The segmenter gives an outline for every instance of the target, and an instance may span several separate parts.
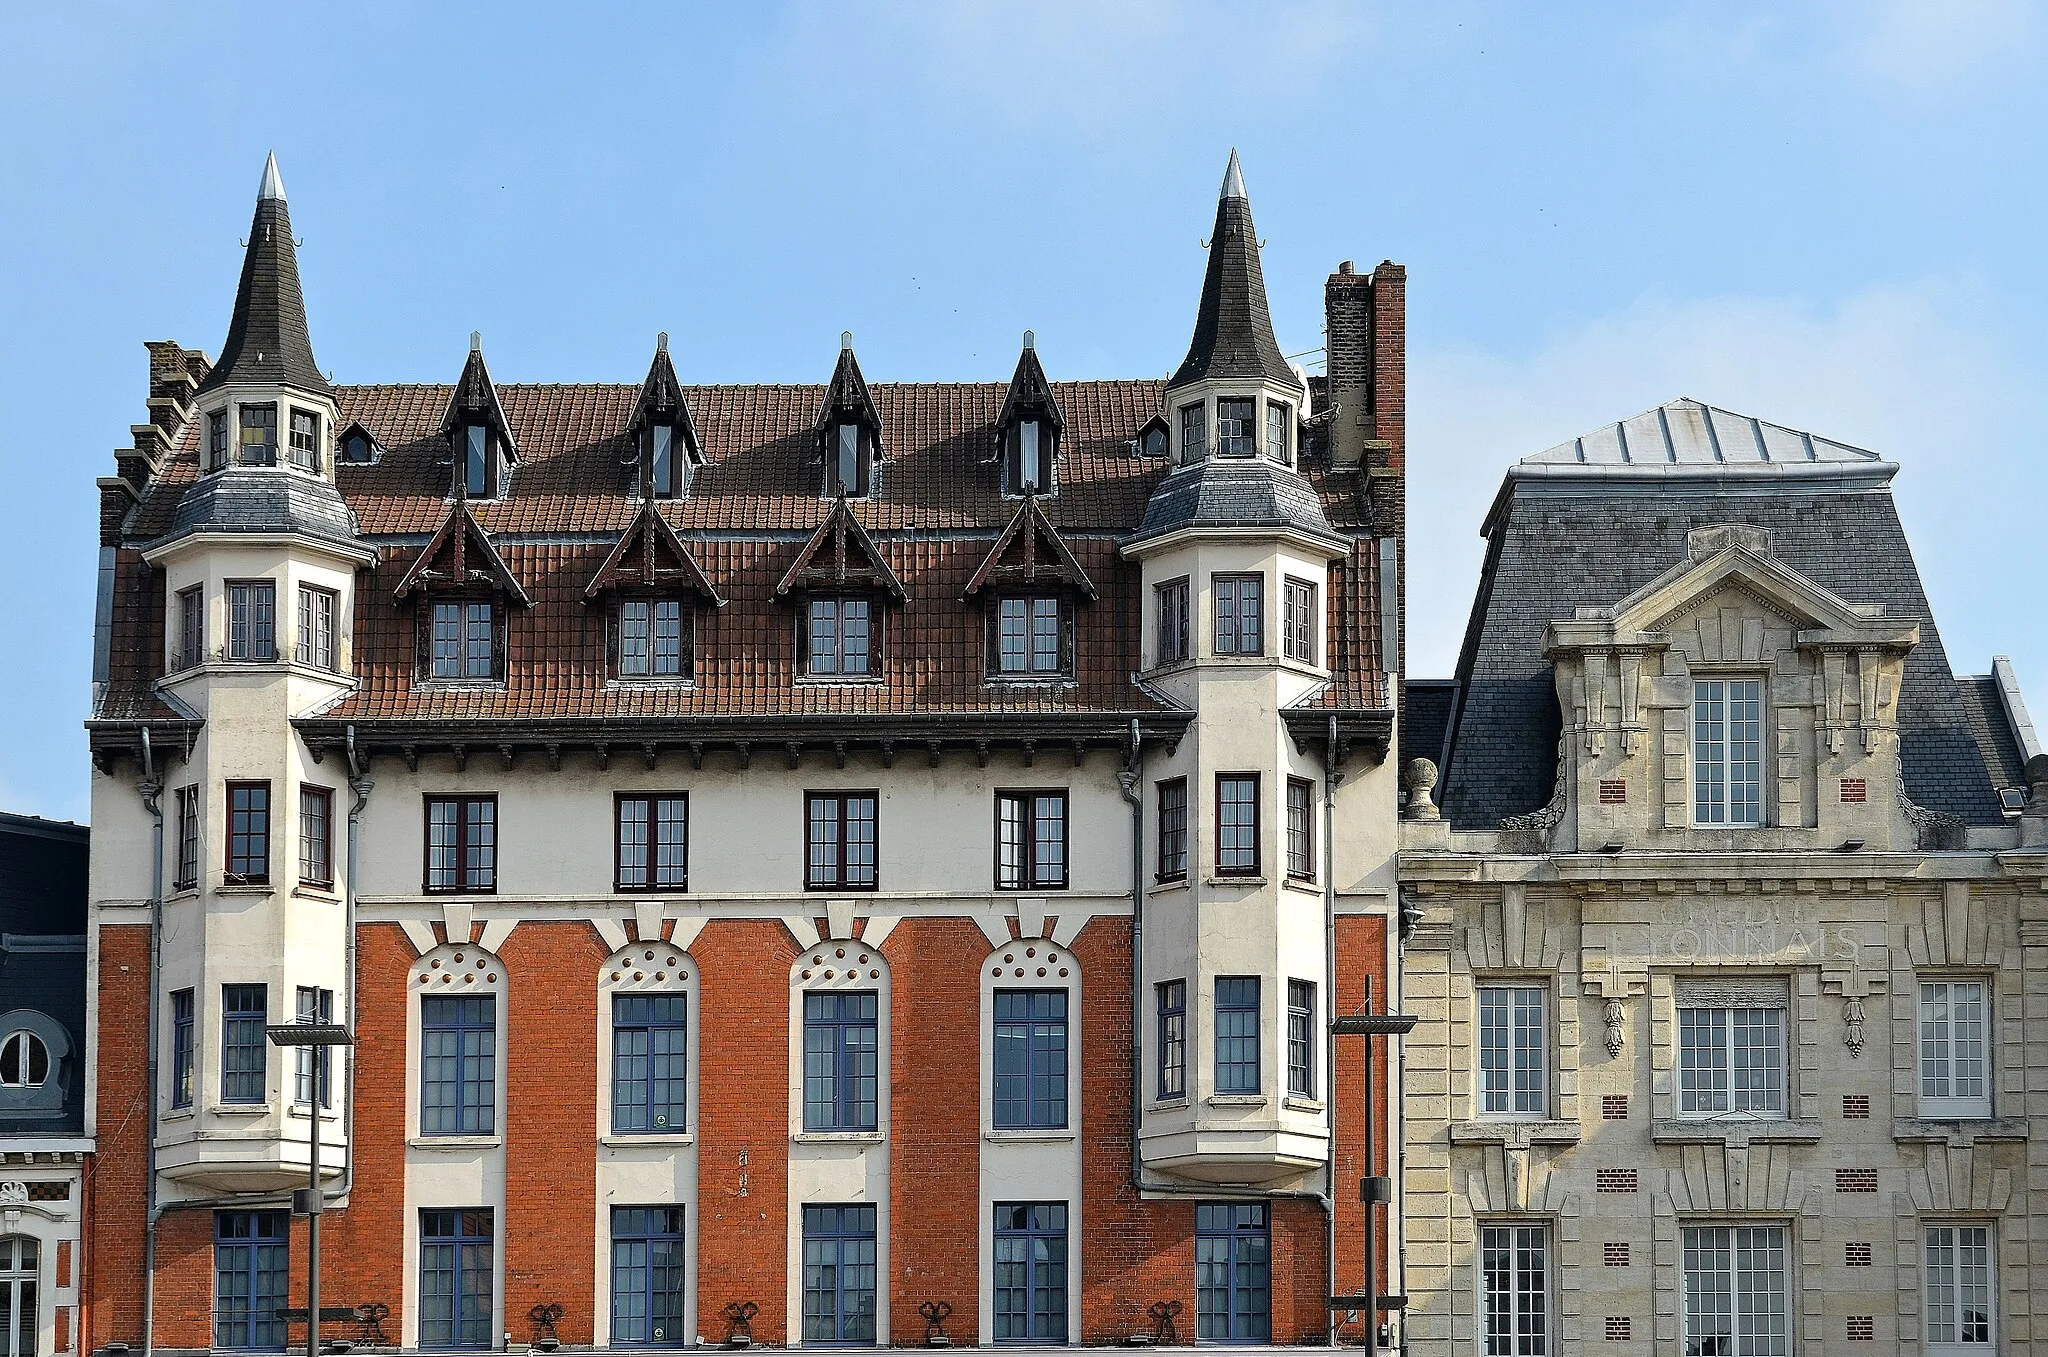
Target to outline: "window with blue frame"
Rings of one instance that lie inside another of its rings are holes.
[[[1263,1203],[1197,1204],[1196,1215],[1197,1341],[1223,1343],[1264,1343],[1270,1341],[1270,1244],[1267,1206]]]
[[[1157,1095],[1161,1100],[1186,1097],[1186,1004],[1187,984],[1183,979],[1157,983],[1158,1066]]]
[[[993,1247],[994,1338],[999,1343],[1064,1343],[1067,1339],[1067,1207],[1065,1203],[997,1203]]]
[[[802,1289],[803,1293],[803,1341],[807,1344],[873,1344],[876,1336],[876,1297],[877,1275],[876,1210],[874,1206],[806,1206],[803,1211]]]
[[[1067,992],[1063,990],[996,990],[994,997],[994,1101],[992,1125],[997,1128],[1061,1129],[1067,1127]]]
[[[615,1207],[612,1211],[612,1297],[611,1342],[616,1345],[684,1346],[685,1247],[684,1208],[677,1206],[658,1207]]]
[[[847,993],[812,993],[804,995],[804,1127],[806,1131],[872,1131],[878,1128],[878,995],[870,991]]]
[[[686,994],[614,995],[612,1088],[614,1133],[679,1133],[687,1131],[688,999]]]
[[[1260,977],[1218,977],[1215,990],[1215,1092],[1225,1094],[1256,1094],[1260,1092],[1259,1024]]]
[[[214,1261],[215,1283],[213,1347],[249,1350],[283,1350],[286,1340],[285,1324],[278,1311],[287,1304],[288,1256],[288,1215],[281,1211],[222,1211],[215,1214]]]
[[[170,1101],[173,1108],[187,1108],[192,1106],[194,1097],[195,1040],[195,992],[189,988],[172,992],[172,1059]]]
[[[425,1135],[495,1135],[495,995],[469,997],[423,997],[421,1001],[422,1062],[421,1132]]]
[[[259,1104],[265,1101],[267,989],[265,985],[223,985],[222,1050],[222,1075],[221,1096],[224,1103]]]
[[[467,1210],[423,1210],[420,1216],[419,1346],[423,1348],[489,1348],[493,1345],[494,1257],[494,1218],[491,1209]]]

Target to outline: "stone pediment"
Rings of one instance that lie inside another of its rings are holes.
[[[1574,619],[1552,622],[1546,634],[1546,655],[1590,650],[1657,650],[1669,646],[1671,625],[1712,605],[1733,605],[1734,611],[1769,614],[1790,630],[1799,647],[1904,652],[1919,642],[1919,624],[1885,617],[1876,606],[1854,604],[1797,572],[1770,552],[1767,536],[1761,529],[1735,526],[1694,530],[1687,559],[1608,608],[1582,608]]]

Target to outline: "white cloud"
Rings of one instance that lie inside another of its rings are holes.
[[[1837,6],[1845,38],[1844,54],[1853,68],[1878,81],[1919,95],[1957,91],[1989,72],[2011,69],[2037,51],[2044,26],[2038,0],[1847,0]]]
[[[1424,676],[1451,673],[1472,601],[1483,545],[1476,532],[1508,466],[1524,456],[1675,397],[1686,396],[1876,451],[1902,466],[1895,490],[1952,663],[1960,672],[1982,672],[1992,653],[2008,653],[2037,690],[2048,695],[2048,644],[2039,627],[2040,605],[2013,567],[2013,543],[2029,541],[2048,504],[2037,430],[2048,426],[2048,397],[1999,342],[1994,308],[1979,290],[1950,278],[1864,290],[1829,309],[1779,298],[1650,299],[1549,338],[1530,354],[1504,355],[1463,348],[1419,350],[1411,359],[1409,673]]]

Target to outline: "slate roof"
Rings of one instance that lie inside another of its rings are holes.
[[[153,545],[163,545],[197,533],[293,533],[357,548],[355,517],[333,484],[320,477],[279,473],[276,469],[232,466],[199,479],[178,501],[168,530]]]
[[[1262,457],[1237,460],[1211,458],[1174,469],[1153,492],[1140,525],[1127,541],[1134,546],[1183,529],[1247,526],[1288,528],[1341,546],[1343,540],[1334,531],[1316,489],[1298,473]]]
[[[200,395],[232,383],[277,383],[324,395],[331,390],[314,359],[299,278],[289,213],[273,155],[267,163],[252,222],[230,325],[219,358],[197,389]]]
[[[1256,234],[1237,156],[1233,149],[1218,204],[1198,313],[1189,351],[1168,384],[1175,387],[1207,378],[1268,378],[1299,390],[1302,383],[1282,354],[1273,331]]]
[[[416,690],[414,608],[393,591],[451,513],[446,443],[437,432],[451,393],[445,384],[337,387],[341,423],[359,421],[385,450],[377,463],[337,467],[339,491],[380,563],[359,574],[355,625],[359,689],[321,717],[335,720],[770,716],[853,712],[1066,713],[1161,711],[1161,701],[1131,677],[1139,667],[1138,566],[1119,557],[1118,544],[1142,522],[1166,464],[1134,455],[1133,438],[1164,399],[1160,381],[1050,382],[1066,421],[1058,492],[1036,502],[1100,597],[1076,604],[1076,681],[1062,686],[985,684],[983,606],[962,594],[1021,504],[1001,494],[1001,465],[992,463],[1006,382],[871,385],[885,450],[870,499],[850,502],[851,513],[907,596],[883,607],[885,669],[875,685],[814,685],[797,681],[793,604],[772,594],[835,505],[823,495],[814,424],[825,389],[798,385],[684,387],[707,458],[685,498],[655,505],[726,605],[699,609],[694,688],[606,684],[605,604],[588,600],[588,587],[641,512],[627,431],[643,385],[500,385],[494,390],[523,453],[500,499],[465,505],[534,606],[509,610],[506,685],[483,691]],[[1302,473],[1264,464],[1224,467],[1220,480],[1254,482],[1254,517],[1306,524],[1349,553],[1333,565],[1329,605],[1335,680],[1304,706],[1383,710],[1376,549],[1347,483],[1312,463]],[[151,691],[164,655],[162,579],[143,566],[132,548],[160,537],[177,521],[180,497],[199,480],[199,431],[188,427],[132,515],[116,557],[110,681],[96,714],[106,720],[179,717]],[[312,478],[278,468],[265,478],[310,483]]]
[[[81,1134],[83,1130],[86,973],[88,830],[85,826],[0,812],[0,1013],[24,1009],[44,1014],[63,1026],[72,1039],[64,1106],[56,1114],[0,1117],[0,1141],[34,1134]]]
[[[1403,682],[1399,732],[1399,755],[1403,768],[1411,759],[1424,758],[1442,767],[1445,755],[1445,744],[1455,707],[1457,688],[1455,681],[1410,679]]]
[[[1957,678],[1958,693],[1976,743],[1983,756],[1995,789],[2026,788],[2025,757],[2000,694],[1996,676],[1976,675]]]
[[[1867,453],[1840,457],[1838,474],[1730,485],[1711,464],[1694,473],[1642,479],[1615,464],[1585,466],[1584,474],[1558,477],[1552,449],[1511,472],[1487,523],[1487,554],[1456,672],[1461,696],[1439,799],[1446,815],[1460,829],[1492,829],[1505,817],[1542,808],[1553,794],[1561,720],[1550,665],[1542,656],[1544,626],[1582,607],[1608,607],[1687,558],[1687,532],[1696,527],[1739,522],[1769,529],[1773,550],[1788,566],[1854,603],[1879,603],[1890,617],[1920,622],[1922,640],[1908,657],[1898,710],[1906,794],[1917,804],[1982,826],[2003,819],[1969,704],[1951,669],[1888,486]]]

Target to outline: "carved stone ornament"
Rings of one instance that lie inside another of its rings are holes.
[[[1605,1004],[1603,1013],[1605,1045],[1610,1058],[1618,1058],[1624,1046],[1624,1009],[1619,999],[1609,998]]]
[[[1851,998],[1845,1002],[1843,1013],[1845,1024],[1844,1042],[1852,1058],[1860,1057],[1865,1045],[1865,1016],[1861,999]]]
[[[29,1202],[28,1186],[25,1182],[16,1180],[0,1181],[0,1207],[16,1207],[27,1206]]]
[[[1439,770],[1431,760],[1419,757],[1409,761],[1404,771],[1403,782],[1409,794],[1403,818],[1415,821],[1438,821],[1441,813],[1433,800],[1432,793],[1439,779]]]

